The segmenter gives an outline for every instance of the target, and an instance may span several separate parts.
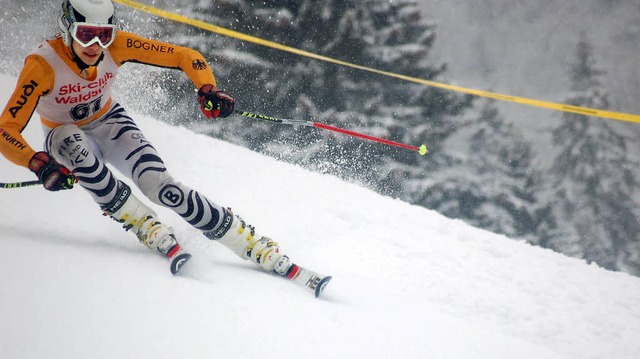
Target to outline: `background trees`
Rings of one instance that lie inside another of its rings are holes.
[[[637,214],[637,194],[638,180],[636,175],[638,164],[628,154],[628,139],[625,132],[630,130],[630,125],[597,120],[586,116],[566,113],[553,131],[554,157],[552,171],[555,175],[550,181],[550,201],[553,205],[553,216],[557,223],[550,232],[540,234],[540,239],[544,245],[570,255],[596,262],[607,268],[613,269],[617,268],[637,271],[639,251],[638,234],[640,227]],[[573,105],[603,109],[608,109],[608,93],[598,80],[605,72],[596,66],[592,46],[584,35],[576,45],[575,59],[570,68],[571,91],[565,102]]]
[[[598,263],[606,267],[640,273],[636,234],[638,227],[633,196],[637,181],[633,173],[634,161],[626,156],[626,138],[618,132],[626,126],[564,113],[553,133],[549,148],[530,141],[513,122],[501,115],[493,102],[410,83],[233,40],[172,23],[160,23],[171,41],[197,48],[215,64],[220,87],[236,95],[238,108],[274,116],[315,120],[411,144],[425,143],[433,150],[426,160],[413,153],[314,129],[254,123],[235,118],[204,127],[200,125],[199,130],[319,172],[333,174],[403,200],[437,210],[450,217],[461,218],[477,226]],[[437,34],[435,23],[423,14],[415,1],[352,0],[314,1],[219,1],[203,2],[182,0],[187,15],[261,38],[352,63],[436,81],[448,71],[445,63],[434,63],[429,56]],[[589,42],[584,38],[577,43],[576,58],[568,73],[573,84],[566,102],[580,106],[607,108],[607,93],[596,81],[601,72],[594,64]],[[169,90],[182,89],[181,98],[175,98],[166,114],[171,122],[183,122],[198,117],[190,82],[176,72],[161,83]]]

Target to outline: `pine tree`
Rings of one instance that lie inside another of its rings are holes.
[[[626,124],[615,123],[582,115],[566,113],[562,115],[563,122],[553,132],[553,144],[559,153],[553,164],[553,170],[556,176],[552,186],[554,214],[558,224],[542,240],[545,245],[569,255],[596,262],[605,268],[626,270],[636,274],[640,273],[640,263],[637,253],[640,248],[637,236],[640,226],[636,212],[637,204],[633,200],[638,181],[635,174],[638,164],[632,162],[627,154],[627,140],[623,134],[629,130]],[[596,66],[591,45],[583,34],[576,48],[575,60],[570,69],[572,92],[566,102],[572,105],[603,109],[608,109],[608,96],[597,78],[605,73]]]
[[[431,178],[430,195],[422,197],[420,204],[435,209],[449,217],[462,219],[471,224],[498,233],[534,241],[536,230],[544,220],[536,194],[540,183],[540,174],[532,164],[533,153],[531,146],[510,122],[505,121],[496,108],[493,100],[485,101],[476,118],[471,118],[463,130],[459,131],[451,140],[449,146],[457,149],[457,153],[453,157],[452,164],[440,170]]]

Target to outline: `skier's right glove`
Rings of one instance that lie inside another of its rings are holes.
[[[36,152],[29,162],[28,168],[35,173],[46,190],[53,191],[71,189],[77,181],[75,175],[68,169],[57,162],[46,152],[40,151],[41,152]]]

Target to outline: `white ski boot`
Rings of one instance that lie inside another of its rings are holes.
[[[228,247],[241,258],[252,261],[265,270],[291,280],[297,284],[312,291],[318,297],[332,278],[331,276],[324,276],[295,264],[283,253],[277,243],[266,237],[256,235],[254,227],[246,224],[241,217],[233,214],[230,209],[224,209],[223,223],[214,231],[204,234],[212,240],[216,240]]]
[[[153,210],[139,200],[132,194],[129,186],[121,182],[121,188],[118,197],[109,205],[103,208],[104,214],[123,224],[123,229],[133,231],[141,243],[152,249],[156,249],[163,254],[167,256],[171,263],[170,269],[172,274],[178,273],[181,267],[192,256],[183,250],[177,241],[171,229],[157,220],[157,215]]]
[[[240,257],[251,261],[259,266],[267,272],[273,271],[276,263],[282,256],[281,250],[277,243],[266,237],[256,235],[254,227],[246,224],[242,218],[232,213],[230,209],[223,209],[223,221],[219,228],[213,231],[204,233],[210,240],[216,240],[230,249]]]

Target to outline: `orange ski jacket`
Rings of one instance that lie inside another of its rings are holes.
[[[27,167],[29,161],[36,151],[30,146],[21,134],[29,122],[41,99],[45,96],[55,96],[55,91],[61,92],[60,88],[56,89],[56,74],[52,65],[40,55],[33,53],[26,57],[24,66],[20,74],[14,91],[0,116],[0,152],[9,160],[18,165]],[[143,63],[160,67],[179,69],[186,73],[197,89],[206,84],[217,85],[208,63],[198,51],[192,49],[145,38],[123,31],[118,31],[115,40],[106,50],[118,68],[127,62]],[[82,71],[74,61],[71,51],[64,43],[60,36],[47,42],[68,68],[78,75],[78,81],[96,81],[103,87],[112,85],[113,81],[104,82],[97,78],[99,64]],[[78,127],[98,119],[108,111],[112,98],[104,99],[105,105],[96,113],[75,123]],[[40,118],[45,126],[52,128],[64,123],[54,118]],[[66,88],[73,88],[74,84],[68,84]],[[78,101],[82,101],[81,96]]]

